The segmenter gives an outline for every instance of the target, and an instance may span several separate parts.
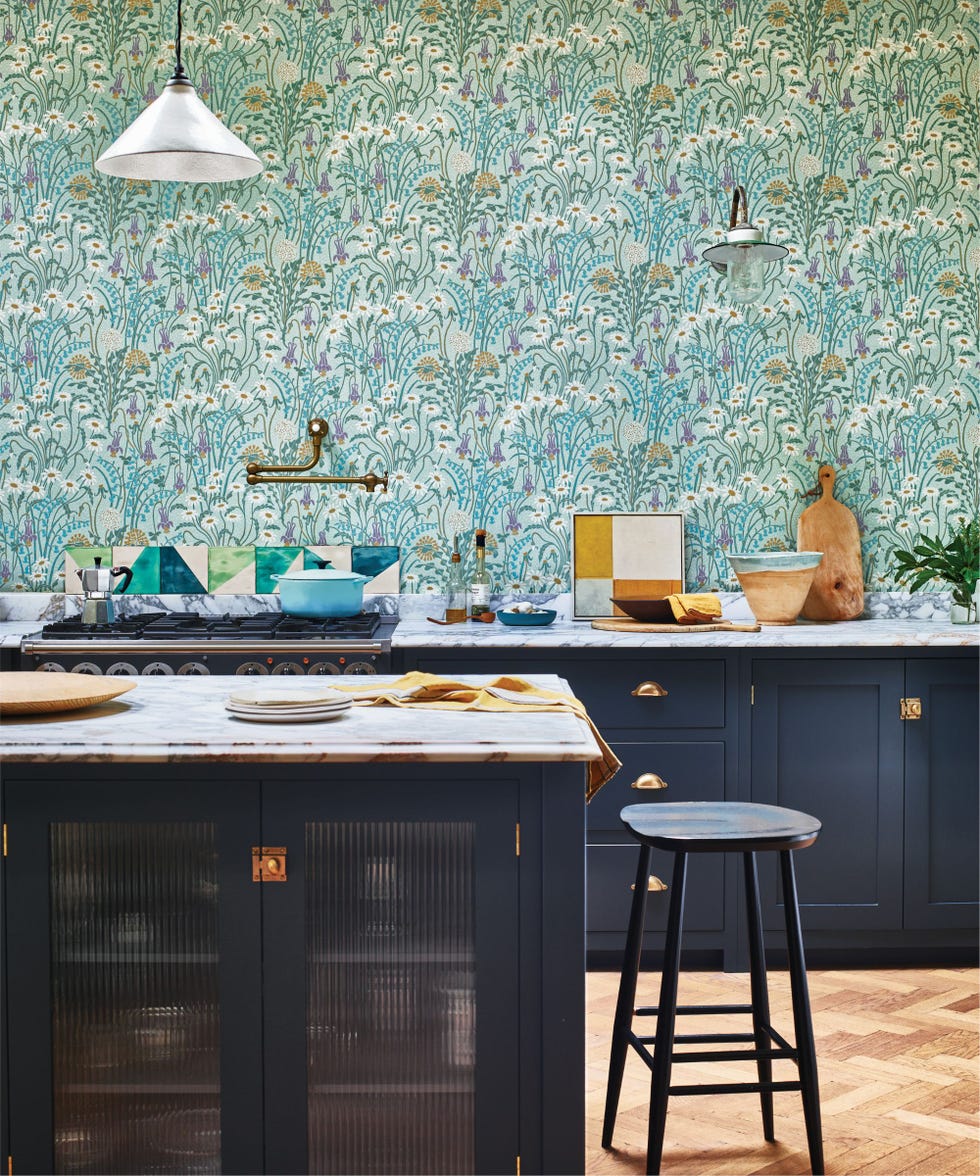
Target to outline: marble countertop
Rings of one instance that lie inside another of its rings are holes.
[[[695,628],[674,633],[622,633],[593,629],[589,622],[558,619],[548,627],[506,627],[498,621],[490,624],[470,623],[448,626],[436,625],[415,617],[402,619],[392,637],[392,648],[533,648],[538,649],[581,648],[748,648],[753,649],[918,646],[980,646],[980,626],[953,625],[946,621],[902,619],[863,619],[850,622],[816,623],[801,621],[789,626],[763,626],[759,632],[700,632]]]
[[[342,762],[560,762],[597,760],[601,753],[586,723],[572,714],[486,713],[356,706],[339,718],[315,723],[254,723],[235,718],[223,709],[227,695],[244,687],[242,679],[234,676],[182,677],[140,678],[132,691],[111,702],[85,710],[40,716],[5,716],[0,729],[0,752],[5,763],[109,762],[244,762],[319,763]],[[315,694],[324,684],[271,677],[262,681],[262,688],[292,692],[307,686]],[[568,691],[568,685],[556,676],[536,676],[530,680],[548,689]],[[372,684],[393,681],[393,676],[379,676]],[[481,682],[480,676],[460,676],[460,680]]]

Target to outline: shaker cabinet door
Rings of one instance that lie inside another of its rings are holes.
[[[910,929],[976,928],[978,911],[978,863],[980,859],[978,795],[979,770],[977,729],[978,691],[976,664],[962,660],[944,659],[907,662],[906,695],[921,701],[921,718],[905,721],[906,775],[905,812],[905,926]]]
[[[400,764],[397,784],[365,768],[331,764],[315,784],[288,781],[264,786],[263,840],[287,849],[286,882],[263,884],[267,1147],[268,1171],[323,1173],[452,1173],[512,1171],[518,1154],[518,859],[515,852],[517,782],[441,778],[438,793],[422,772]]]
[[[131,779],[80,788],[69,781],[5,780],[7,969],[8,1045],[9,1148],[15,1171],[26,1173],[242,1172],[262,1169],[261,1086],[260,893],[251,880],[249,848],[258,824],[258,788],[245,782],[189,787],[172,772],[133,764]]]
[[[903,779],[902,722],[898,714],[904,675],[901,661],[833,659],[753,660],[754,703],[751,710],[751,800],[811,813],[823,823],[815,845],[794,854],[803,929],[855,930],[864,929],[899,930],[902,916],[902,799]],[[762,854],[759,863],[765,926],[775,931],[783,927],[782,899],[777,884],[777,854]]]

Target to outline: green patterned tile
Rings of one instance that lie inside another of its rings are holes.
[[[277,591],[277,583],[271,577],[286,572],[295,565],[300,570],[303,566],[303,547],[256,547],[255,552],[255,592],[260,593],[271,593]]]
[[[209,591],[215,594],[255,593],[255,549],[251,547],[211,547],[208,552],[207,577]]]

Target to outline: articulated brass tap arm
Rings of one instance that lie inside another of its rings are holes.
[[[313,418],[308,423],[308,432],[314,452],[308,462],[296,465],[261,465],[253,461],[247,464],[247,483],[251,485],[272,483],[353,484],[362,484],[367,492],[372,493],[378,487],[383,493],[388,491],[388,471],[380,477],[371,471],[360,477],[351,477],[323,475],[303,475],[318,465],[321,459],[322,442],[328,436],[328,424],[323,418]]]

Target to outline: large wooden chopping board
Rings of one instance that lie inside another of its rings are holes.
[[[804,618],[816,621],[838,621],[854,619],[861,616],[864,608],[864,592],[859,529],[854,514],[834,497],[835,470],[830,465],[822,465],[818,473],[821,497],[801,514],[797,527],[797,547],[799,551],[822,551],[824,556],[816,572],[801,613]]]
[[[729,621],[722,621],[700,624],[683,625],[676,623],[646,623],[625,619],[596,619],[592,623],[593,629],[616,632],[647,633],[722,632],[758,632],[762,629],[759,624],[742,624]]]
[[[121,677],[105,677],[86,674],[13,671],[0,673],[0,712],[6,717],[19,714],[38,714],[81,709],[110,700],[134,688],[137,682]]]

